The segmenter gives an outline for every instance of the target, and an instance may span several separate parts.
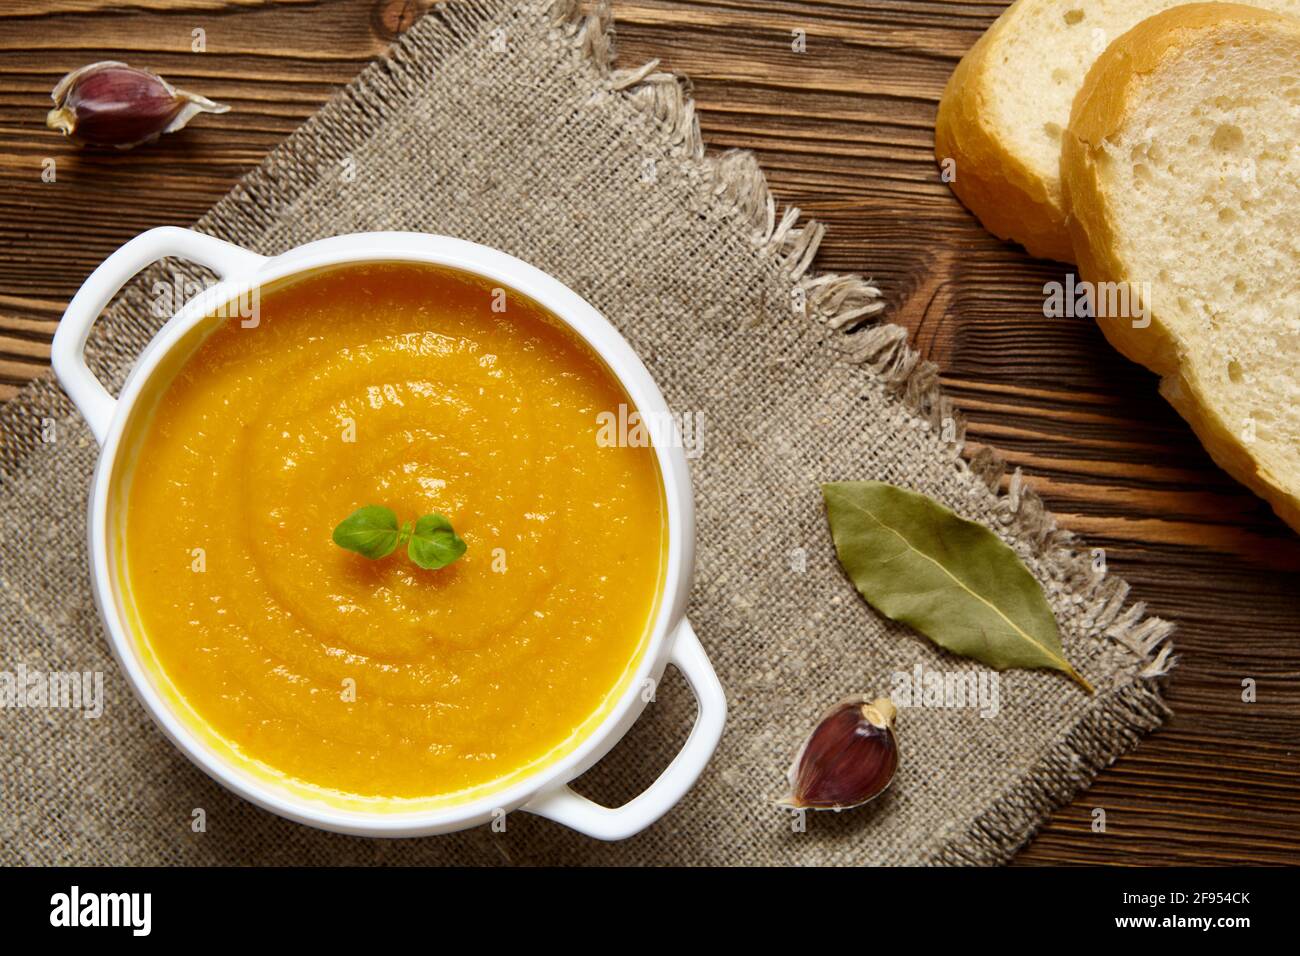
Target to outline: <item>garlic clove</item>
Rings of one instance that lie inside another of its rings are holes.
[[[148,71],[133,68],[119,61],[102,61],[70,72],[57,83],[51,95],[56,107],[47,114],[46,124],[81,143],[128,148],[182,128],[195,116],[202,112],[225,113],[230,107],[174,87],[161,77]]]
[[[894,730],[897,711],[889,697],[867,702],[860,697],[838,703],[823,716],[801,747],[789,771],[790,792],[779,803],[797,809],[842,810],[854,808],[873,800],[888,788],[897,768],[899,756]]]

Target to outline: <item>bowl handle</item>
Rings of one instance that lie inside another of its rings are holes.
[[[670,660],[686,678],[697,700],[698,712],[693,728],[683,748],[650,787],[628,803],[616,808],[607,808],[578,794],[565,784],[548,790],[524,804],[523,810],[546,818],[598,839],[611,841],[629,838],[659,819],[683,797],[700,775],[720,740],[726,713],[726,699],[715,672],[689,621],[683,618],[674,636]]]
[[[51,353],[51,363],[57,378],[84,418],[98,443],[105,444],[117,402],[86,365],[84,350],[91,326],[108,303],[133,276],[149,264],[169,256],[177,256],[200,264],[214,271],[223,280],[234,275],[251,274],[265,261],[265,257],[202,233],[176,227],[160,227],[148,231],[127,242],[108,257],[85,281],[68,306],[54,336]]]

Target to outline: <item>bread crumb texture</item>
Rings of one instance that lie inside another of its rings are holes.
[[[967,55],[944,96],[936,139],[938,158],[955,157],[959,172],[953,190],[994,234],[1022,243],[1034,255],[1072,260],[1059,172],[1062,135],[1069,122],[1072,106],[1088,72],[1109,44],[1145,19],[1179,5],[1179,0],[1016,0]],[[1255,0],[1250,5],[1300,16],[1300,0]],[[989,141],[983,149],[962,149],[980,134]],[[988,181],[1000,186],[979,188]]]
[[[1163,375],[1162,392],[1194,426],[1210,452],[1224,468],[1271,501],[1284,519],[1300,530],[1300,182],[1300,20],[1241,6],[1215,3],[1185,6],[1144,22],[1107,51],[1088,78],[1068,130],[1063,168],[1076,250],[1085,280],[1124,283],[1142,290],[1152,321],[1147,329],[1125,317],[1099,318],[1105,333],[1122,351]]]

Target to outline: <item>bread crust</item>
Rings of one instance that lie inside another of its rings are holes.
[[[1004,35],[1015,27],[1022,1],[1016,0],[963,57],[947,84],[939,106],[935,132],[935,154],[940,163],[950,158],[956,162],[956,178],[950,185],[957,197],[973,212],[986,229],[998,237],[1020,243],[1034,256],[1068,262],[1074,259],[1062,201],[1044,180],[1004,147],[988,120],[990,113],[985,104],[990,64]]]
[[[1172,8],[1145,20],[1111,44],[1091,69],[1075,101],[1070,123],[1063,140],[1061,171],[1068,225],[1082,279],[1091,282],[1138,282],[1122,259],[1099,163],[1103,143],[1123,129],[1135,96],[1139,94],[1146,79],[1166,57],[1174,56],[1211,34],[1261,26],[1293,32],[1300,45],[1300,19],[1252,7],[1227,3],[1202,3]],[[1292,487],[1255,458],[1231,426],[1216,409],[1183,357],[1184,348],[1176,333],[1152,305],[1150,327],[1135,329],[1130,321],[1098,318],[1103,334],[1121,353],[1161,375],[1160,392],[1187,421],[1217,465],[1271,504],[1278,515],[1295,530],[1300,532],[1300,498]]]

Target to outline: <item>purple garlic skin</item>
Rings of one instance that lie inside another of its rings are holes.
[[[824,715],[802,746],[789,772],[790,791],[780,804],[797,809],[844,810],[859,806],[874,799],[887,789],[897,769],[899,756],[893,728],[897,712],[891,700],[880,698],[870,702],[857,698],[839,703]]]
[[[93,145],[129,148],[182,128],[195,116],[202,112],[224,113],[230,108],[193,93],[176,89],[158,75],[115,61],[103,61],[72,71],[60,80],[50,95],[56,107],[47,114],[46,124],[79,142]]]

